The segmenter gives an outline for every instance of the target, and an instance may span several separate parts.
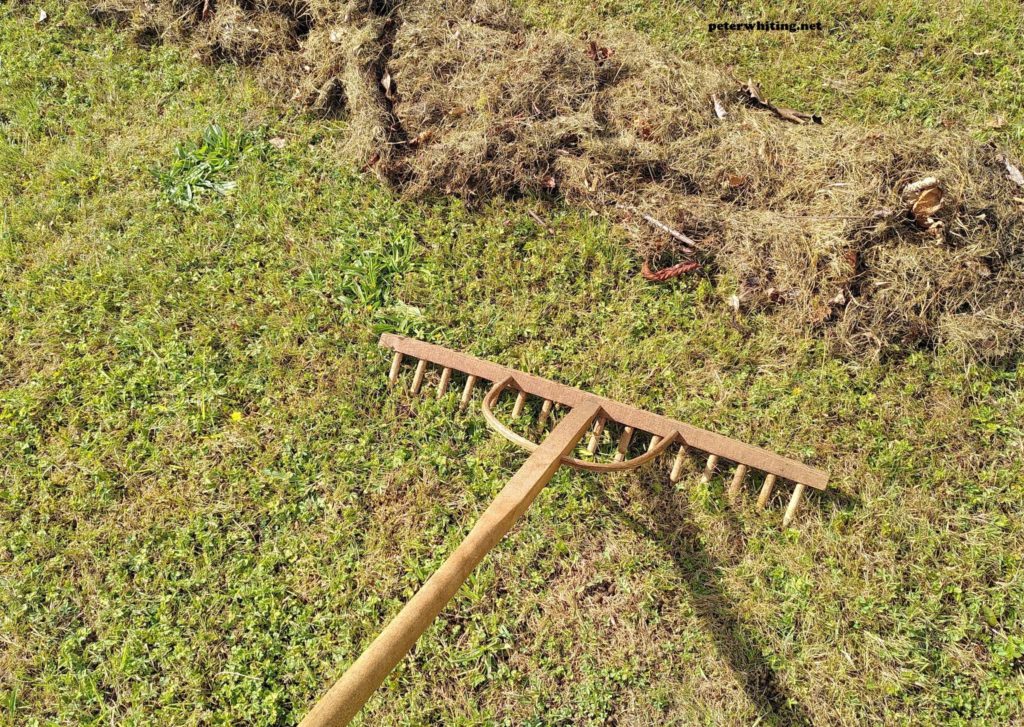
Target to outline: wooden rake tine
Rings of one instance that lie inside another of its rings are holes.
[[[429,361],[442,368],[436,397],[444,397],[455,370],[467,374],[458,409],[465,410],[479,381],[489,381],[493,384],[481,403],[487,425],[531,454],[503,488],[456,549],[301,721],[303,727],[346,725],[446,605],[482,559],[514,525],[561,465],[597,472],[627,471],[653,461],[675,444],[680,444],[669,479],[679,481],[686,453],[695,451],[709,454],[701,482],[708,483],[723,459],[738,464],[728,494],[736,497],[749,468],[767,473],[761,499],[766,503],[779,477],[798,483],[783,518],[785,527],[791,523],[807,487],[824,490],[829,480],[825,472],[765,450],[678,421],[451,350],[398,335],[383,334],[379,344],[394,351],[389,374],[390,384],[397,384],[405,355],[418,358],[410,393],[420,393]],[[529,395],[544,399],[540,415],[540,432],[555,403],[569,410],[541,442],[534,442],[508,428],[492,411],[501,394],[510,388],[517,393],[512,417],[519,418]],[[596,455],[604,429],[613,422],[623,426],[612,461],[582,460],[572,456],[584,436],[592,434],[587,450],[590,457]],[[645,453],[627,460],[629,447],[637,432],[651,434]]]

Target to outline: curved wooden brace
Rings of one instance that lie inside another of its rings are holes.
[[[672,433],[662,439],[653,447],[642,455],[629,460],[606,463],[589,462],[569,456],[562,456],[562,463],[576,469],[597,472],[606,472],[625,471],[637,468],[653,460],[679,438],[679,433]],[[510,441],[529,452],[534,452],[540,445],[511,430],[497,418],[492,409],[503,391],[515,380],[511,377],[507,377],[493,385],[483,400],[481,406],[484,417],[489,426]]]

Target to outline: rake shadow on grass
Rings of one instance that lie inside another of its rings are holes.
[[[610,512],[619,517],[637,534],[655,543],[670,557],[690,592],[693,607],[706,630],[713,638],[719,653],[728,663],[745,692],[767,724],[788,727],[792,725],[811,726],[813,722],[803,708],[786,690],[749,633],[740,622],[721,582],[716,560],[701,543],[687,505],[680,495],[671,488],[658,492],[645,489],[644,506],[650,517],[648,521],[642,521],[628,512],[605,491],[586,478],[588,488],[599,497]],[[739,543],[743,537],[733,517],[727,514],[725,524],[729,531],[729,543]]]

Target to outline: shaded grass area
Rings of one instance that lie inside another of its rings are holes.
[[[386,390],[387,357],[374,344],[380,329],[407,332],[662,412],[827,467],[835,490],[809,501],[796,529],[779,532],[780,502],[761,515],[746,500],[726,507],[721,478],[700,486],[697,463],[678,491],[667,483],[668,463],[609,479],[562,471],[367,707],[364,724],[834,723],[1013,721],[1024,693],[1021,369],[969,369],[921,354],[889,368],[836,362],[814,341],[780,335],[756,316],[746,337],[724,322],[716,293],[700,278],[654,287],[637,278],[637,263],[607,226],[585,215],[524,200],[469,213],[455,202],[413,207],[336,163],[340,123],[293,117],[234,69],[198,67],[172,48],[135,49],[73,5],[39,28],[24,6],[0,9],[0,196],[0,687],[1,713],[8,724],[294,722],[451,550],[523,457],[488,432],[478,412],[457,415],[455,394],[439,401]],[[192,209],[175,204],[174,180],[194,174],[213,121],[226,136]],[[529,209],[545,216],[554,235],[533,222]]]

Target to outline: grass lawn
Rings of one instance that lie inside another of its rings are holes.
[[[487,429],[477,406],[459,415],[456,391],[439,401],[386,388],[388,357],[375,343],[384,329],[407,333],[649,408],[822,466],[834,476],[829,493],[811,495],[793,529],[780,530],[783,491],[766,513],[753,507],[754,484],[736,507],[727,506],[721,477],[699,485],[699,462],[677,488],[668,483],[669,462],[610,478],[561,470],[524,519],[487,559],[362,713],[361,724],[1010,724],[1024,719],[1024,365],[978,369],[923,351],[887,364],[834,360],[818,341],[781,335],[770,318],[750,317],[748,337],[729,325],[719,290],[699,276],[651,286],[615,230],[584,213],[527,199],[468,211],[454,200],[404,201],[341,162],[344,122],[305,117],[275,104],[243,70],[201,66],[171,46],[137,47],[115,29],[95,25],[77,1],[38,24],[34,5],[0,5],[0,721],[9,724],[284,724],[296,722],[460,540],[524,456]],[[965,25],[925,4],[935,31],[910,33],[901,21],[857,24],[857,5],[841,11],[868,40],[736,39],[714,57],[742,68],[771,55],[763,80],[792,106],[820,104],[843,119],[909,112],[927,122],[941,110],[980,133],[997,110],[1009,120],[999,139],[1020,140],[1020,69],[999,54],[1020,47],[1018,5],[1003,28],[995,2],[962,11],[991,20]],[[530,20],[576,28],[611,13],[681,47],[704,32],[696,25],[669,39],[683,6],[576,2],[562,17],[532,4]],[[917,88],[910,60],[920,51],[939,73],[992,39],[1002,45],[977,63],[1008,63],[964,82]],[[806,82],[819,59],[847,47],[854,56],[827,56],[858,84],[848,94],[783,85],[790,62]],[[822,0],[805,14],[829,23],[838,5]],[[957,47],[929,53],[947,37]]]

